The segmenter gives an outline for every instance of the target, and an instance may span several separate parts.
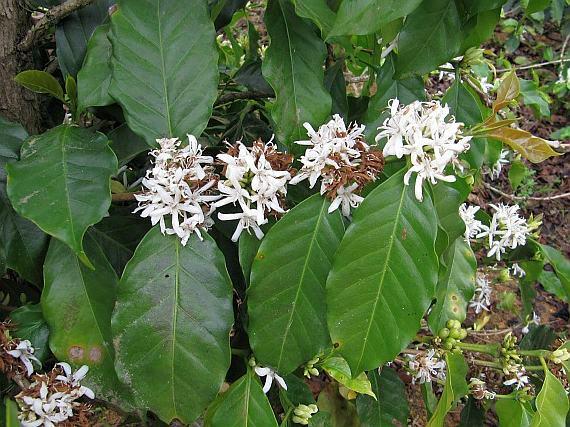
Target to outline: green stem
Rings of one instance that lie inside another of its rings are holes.
[[[476,358],[473,362],[475,365],[488,367],[493,368],[500,370],[502,370],[502,366],[500,363],[482,360],[478,360]],[[542,371],[544,367],[536,365],[532,365],[528,366],[526,365],[524,366],[527,371]]]
[[[548,357],[551,353],[550,351],[546,350],[518,350],[518,354],[523,356],[544,357]]]
[[[468,343],[458,342],[454,345],[464,350],[495,355],[498,353],[499,346],[495,344],[480,344]]]

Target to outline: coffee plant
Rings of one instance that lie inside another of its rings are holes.
[[[482,45],[491,36],[501,14],[504,0],[272,0],[247,3],[241,0],[29,1],[35,24],[19,46],[57,61],[45,71],[30,69],[13,76],[17,84],[42,95],[49,106],[43,132],[29,134],[21,124],[0,117],[0,262],[4,321],[0,326],[0,364],[6,426],[146,425],[267,426],[374,426],[407,425],[410,412],[406,388],[421,388],[429,426],[443,426],[449,412],[462,406],[461,425],[481,426],[487,410],[499,426],[567,426],[570,345],[563,334],[548,337],[533,309],[532,285],[538,280],[561,301],[570,300],[570,262],[556,248],[540,243],[541,216],[524,216],[515,202],[479,206],[470,194],[489,175],[499,175],[504,164],[537,163],[561,154],[560,145],[518,128],[517,102],[531,103],[528,84],[519,80],[515,69],[495,73],[493,84],[481,79],[475,70],[494,67]],[[488,323],[494,282],[517,279],[524,306],[519,310],[514,292],[502,294],[501,308],[520,314],[521,326],[484,342],[475,338]],[[426,85],[440,74],[449,82],[442,92],[426,91]],[[548,1],[521,1],[528,15],[546,9]]]

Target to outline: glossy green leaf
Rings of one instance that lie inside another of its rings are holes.
[[[551,114],[548,100],[548,95],[542,91],[537,83],[531,80],[520,79],[520,95],[521,93],[523,103],[531,108],[537,118],[548,118]]]
[[[321,363],[320,367],[325,370],[328,375],[347,388],[361,394],[368,395],[375,399],[376,399],[376,395],[372,390],[371,384],[365,372],[361,372],[357,377],[353,377],[348,363],[342,357],[334,356],[326,359]]]
[[[423,74],[433,70],[458,55],[461,44],[461,24],[456,5],[455,0],[431,0],[424,1],[408,16],[400,33],[398,45],[399,52],[396,63],[396,78],[404,78],[414,74]]]
[[[263,240],[253,263],[251,273],[251,283],[248,289],[249,339],[257,359],[263,364],[275,367],[280,372],[287,374],[331,345],[327,328],[325,298],[325,287],[333,256],[344,232],[344,225],[339,211],[328,214],[330,202],[319,195],[313,195],[292,209],[272,227]]]
[[[116,154],[118,160],[119,166],[123,166],[133,159],[138,155],[151,149],[144,139],[130,130],[126,123],[109,132],[108,137],[111,142],[110,146]]]
[[[321,31],[322,37],[325,38],[332,28],[336,18],[336,14],[330,8],[326,0],[293,0],[296,12],[299,16],[310,19],[318,26]]]
[[[238,250],[239,262],[247,285],[249,285],[252,265],[260,245],[261,245],[261,241],[251,234],[247,233],[242,233],[239,239],[238,246]]]
[[[521,185],[522,181],[527,174],[528,173],[528,169],[524,163],[519,160],[513,160],[511,163],[508,174],[509,181],[513,190],[515,190]]]
[[[296,15],[292,3],[288,0],[269,0],[264,19],[271,42],[266,52],[262,67],[263,74],[275,92],[276,98],[271,108],[271,116],[275,124],[275,131],[277,139],[288,147],[289,151],[297,154],[303,149],[292,142],[299,140],[305,140],[307,136],[303,123],[308,122],[317,127],[326,120],[331,110],[331,98],[323,84],[324,74],[323,66],[326,55],[325,43],[315,34],[312,24]]]
[[[206,2],[187,0],[118,0],[118,11],[113,14],[109,37],[113,47],[113,53],[111,61],[113,72],[110,90],[111,96],[117,100],[122,107],[129,127],[152,145],[158,137],[184,137],[187,133],[199,135],[205,127],[210,117],[213,104],[217,95],[218,69],[217,65],[218,53],[215,43],[215,30],[208,13]]]
[[[104,24],[97,28],[88,42],[86,56],[82,67],[77,75],[78,93],[78,109],[83,112],[87,107],[98,106],[104,106],[112,104],[114,101],[109,92],[109,88],[111,80],[111,68],[110,64],[112,49],[111,44],[107,36],[111,24]]]
[[[531,412],[517,400],[505,399],[501,399],[496,402],[495,409],[499,418],[500,427],[526,427],[530,426],[532,416],[532,412]]]
[[[471,396],[470,396],[467,403],[461,412],[460,421],[458,427],[483,427],[485,419],[485,411],[483,405],[479,404],[477,400]]]
[[[64,102],[64,96],[63,89],[57,79],[47,72],[36,70],[27,70],[18,74],[14,79],[17,83],[36,93],[48,94]]]
[[[570,260],[564,256],[561,252],[554,248],[550,246],[546,245],[540,245],[540,248],[545,259],[553,268],[559,278],[561,283],[565,290],[566,295],[570,298]]]
[[[385,120],[389,115],[388,104],[389,100],[397,98],[401,104],[408,104],[416,100],[425,100],[425,91],[422,79],[418,77],[412,77],[408,79],[400,80],[394,79],[394,56],[390,55],[382,67],[377,78],[378,86],[376,93],[370,100],[366,113],[363,120],[366,126],[365,133],[369,141],[373,141],[378,132],[377,128],[382,125]]]
[[[115,3],[115,0],[95,0],[92,4],[82,8],[72,13],[58,23],[55,34],[57,58],[63,75],[68,75],[77,76],[78,72],[81,68],[88,48],[88,43],[96,28],[108,18],[108,8]]]
[[[446,356],[446,363],[447,367],[446,374],[446,380],[443,392],[435,410],[426,427],[443,427],[446,415],[457,401],[469,392],[469,388],[465,378],[467,374],[468,368],[462,353],[448,353]]]
[[[467,306],[474,294],[476,275],[477,262],[474,254],[470,246],[465,243],[463,235],[455,240],[443,256],[443,260],[445,264],[440,266],[439,279],[436,288],[436,303],[431,310],[428,321],[431,330],[435,335],[442,328],[449,319],[454,319],[462,322],[466,319]]]
[[[7,120],[0,116],[0,167],[3,167],[7,162],[17,160],[19,159],[19,154],[22,143],[28,136],[28,135],[24,128],[18,123],[14,123]]]
[[[529,15],[534,13],[539,12],[545,9],[551,4],[551,0],[529,0],[527,1],[522,3],[526,13],[527,14]]]
[[[440,225],[447,234],[451,242],[459,237],[464,235],[465,228],[465,224],[459,215],[459,207],[466,201],[467,197],[471,191],[471,187],[466,183],[464,179],[457,178],[455,182],[450,183],[444,182],[440,182],[433,187],[433,196],[435,207],[437,212]]]
[[[348,103],[346,91],[346,82],[344,76],[344,61],[338,60],[325,71],[325,86],[331,95],[332,101],[332,105],[331,114],[340,114],[346,121],[348,116]]]
[[[209,409],[205,419],[205,427],[277,427],[277,423],[270,404],[259,383],[253,371],[249,370],[246,374],[231,385],[231,386],[224,394],[220,396],[220,401],[214,404],[212,413]]]
[[[19,413],[18,406],[13,400],[5,398],[5,417],[6,427],[19,427],[21,426],[20,422],[18,418]]]
[[[304,377],[301,378],[292,373],[288,375],[284,376],[284,380],[287,385],[287,391],[279,387],[279,393],[280,401],[284,409],[287,410],[300,404],[307,404],[316,403],[312,393],[307,384]]]
[[[365,395],[358,395],[356,403],[359,418],[361,422],[361,427],[391,427],[399,424],[406,425],[409,414],[409,409],[404,384],[395,370],[385,366],[379,375],[378,370],[373,370],[368,373],[368,376],[372,385],[372,390],[377,397],[377,400]]]
[[[371,34],[377,32],[385,25],[398,18],[404,17],[414,11],[420,4],[423,0],[344,0],[340,5],[330,36],[345,35],[362,35]]]
[[[570,301],[570,293],[568,293],[559,278],[554,272],[545,270],[541,272],[538,278],[538,282],[543,286],[546,291],[556,296],[562,300],[566,302]]]
[[[536,412],[532,418],[531,427],[566,427],[566,418],[569,408],[569,401],[562,383],[547,369],[545,369],[545,378],[540,391],[536,398]]]
[[[49,343],[52,351],[58,360],[65,361],[75,366],[88,365],[90,370],[84,382],[95,390],[95,394],[117,403],[129,398],[118,379],[114,369],[114,355],[111,332],[111,316],[114,305],[118,279],[112,268],[105,258],[100,248],[88,235],[85,240],[85,249],[96,270],[91,270],[82,263],[67,246],[55,239],[51,241],[44,267],[45,283],[41,298],[41,305],[44,317],[49,326],[50,334]]]
[[[153,227],[139,244],[120,281],[112,324],[116,356],[116,367],[120,378],[131,387],[139,404],[154,411],[165,423],[177,419],[184,423],[190,423],[197,418],[217,394],[230,364],[229,334],[233,322],[232,289],[223,256],[210,236],[202,232],[203,242],[194,234],[184,247],[176,236],[161,234],[158,227]]]
[[[369,194],[354,213],[353,219],[335,255],[332,268],[327,281],[328,324],[333,342],[338,351],[348,362],[354,375],[377,367],[383,363],[392,360],[412,340],[420,326],[420,321],[433,298],[437,276],[438,262],[434,247],[437,227],[437,220],[431,198],[424,191],[424,202],[418,202],[414,195],[413,182],[408,186],[403,185],[403,169],[389,178]]]
[[[111,202],[110,185],[110,177],[116,173],[117,161],[108,144],[105,136],[79,127],[61,125],[41,135],[32,137],[25,142],[22,148],[22,158],[19,162],[7,165],[8,177],[8,194],[15,210],[22,216],[34,222],[44,231],[64,242],[89,266],[89,261],[83,250],[82,239],[88,227],[100,221],[106,214]]]
[[[462,30],[464,37],[462,42],[461,51],[465,51],[469,48],[474,47],[478,48],[481,44],[492,37],[495,28],[499,20],[502,8],[500,6],[493,9],[485,10],[481,10],[464,23]],[[478,4],[476,2],[469,3],[472,5]]]
[[[30,341],[35,350],[34,354],[43,364],[49,355],[49,328],[47,323],[43,316],[42,308],[40,304],[28,304],[18,308],[10,313],[10,318],[14,325],[12,334],[16,337]]]
[[[456,80],[446,93],[441,102],[448,105],[450,109],[450,114],[454,116],[458,122],[462,122],[468,127],[478,124],[483,122],[483,114],[481,108],[481,102],[473,92],[463,83],[458,80]],[[482,166],[486,143],[486,139],[482,138],[475,138],[470,141],[470,149],[461,156],[469,163],[472,169],[477,169]]]

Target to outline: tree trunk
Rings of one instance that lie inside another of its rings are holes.
[[[39,132],[41,128],[40,99],[37,95],[17,84],[14,80],[15,75],[24,70],[33,68],[32,51],[24,53],[18,51],[16,46],[31,26],[30,16],[24,5],[24,0],[0,0],[0,115],[9,120],[21,123],[29,133],[34,134]]]

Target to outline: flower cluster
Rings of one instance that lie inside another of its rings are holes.
[[[449,107],[441,105],[439,101],[424,102],[416,101],[405,106],[399,104],[398,98],[389,101],[390,115],[378,129],[380,131],[376,137],[376,141],[387,140],[383,150],[384,157],[392,155],[401,158],[405,155],[409,156],[412,166],[404,176],[404,182],[408,186],[412,174],[417,173],[415,185],[415,196],[421,202],[423,198],[422,183],[426,180],[434,184],[439,181],[454,182],[456,179],[454,175],[446,175],[445,168],[450,165],[461,170],[462,166],[458,156],[469,149],[471,137],[462,135],[463,123],[455,121],[454,117],[449,117]]]
[[[218,181],[218,188],[222,198],[213,204],[217,207],[232,205],[240,209],[238,213],[218,213],[218,218],[223,221],[239,220],[232,238],[236,242],[243,230],[253,231],[257,238],[261,239],[264,235],[260,226],[268,222],[268,216],[280,216],[286,212],[284,200],[287,189],[286,185],[291,178],[290,168],[293,156],[278,151],[272,141],[265,143],[258,139],[250,148],[239,142],[230,146],[227,152],[216,157],[224,166],[222,173],[226,179]]]
[[[25,376],[30,377],[34,372],[33,362],[41,366],[40,362],[34,355],[35,350],[30,341],[11,337],[9,329],[10,325],[3,321],[0,325],[0,371],[4,373],[8,378],[13,378],[17,376]]]
[[[513,365],[513,368],[517,368],[512,370],[511,374],[511,378],[508,380],[503,382],[504,385],[510,386],[514,386],[516,390],[522,389],[529,383],[529,379],[526,374],[526,370],[523,365],[517,364],[519,365]]]
[[[488,399],[492,400],[496,398],[496,393],[488,390],[485,382],[477,378],[471,378],[469,385],[472,394],[474,398],[479,400]]]
[[[483,276],[478,276],[476,280],[476,287],[474,295],[472,299],[469,304],[469,308],[474,308],[476,314],[480,313],[484,310],[489,311],[491,300],[492,288],[487,278]]]
[[[343,119],[338,115],[334,115],[332,120],[320,126],[316,132],[308,122],[304,124],[310,140],[296,141],[296,144],[308,146],[304,154],[300,159],[302,166],[297,175],[291,179],[291,184],[296,184],[308,178],[310,189],[315,186],[319,178],[321,178],[320,193],[329,198],[332,202],[327,212],[332,212],[340,207],[343,215],[349,218],[352,208],[356,208],[364,199],[359,195],[365,185],[375,180],[378,174],[383,169],[384,161],[381,152],[371,149],[364,141],[363,135],[364,127],[353,124],[347,127]]]
[[[74,373],[68,363],[58,363],[51,372],[43,375],[35,375],[33,383],[27,388],[23,390],[16,396],[16,400],[21,410],[19,417],[20,422],[23,427],[36,427],[40,426],[51,427],[61,423],[68,422],[72,425],[88,425],[87,416],[90,409],[87,405],[77,400],[84,396],[93,400],[95,396],[92,390],[80,384],[88,371],[88,366],[83,366]]]
[[[419,382],[420,384],[427,383],[438,380],[445,380],[446,372],[445,374],[446,365],[445,361],[439,358],[436,354],[435,350],[433,348],[422,354],[407,355],[408,359],[407,369],[412,374],[412,383]]]
[[[459,209],[459,214],[461,218],[465,224],[465,230],[464,237],[466,242],[470,245],[470,240],[478,235],[482,231],[483,227],[481,221],[475,219],[475,214],[479,211],[480,207],[476,206],[468,206],[464,202]]]
[[[141,211],[140,215],[151,219],[152,225],[159,223],[162,233],[175,234],[180,238],[184,246],[194,232],[201,238],[200,229],[208,229],[212,224],[211,215],[214,209],[212,202],[216,201],[219,197],[213,193],[218,179],[213,173],[213,158],[209,156],[204,156],[202,148],[194,136],[188,135],[189,144],[180,148],[181,142],[176,138],[157,139],[160,147],[150,153],[154,158],[154,167],[147,172],[142,184],[145,190],[142,194],[136,196],[140,206],[134,212]],[[170,225],[165,219],[170,217]]]

